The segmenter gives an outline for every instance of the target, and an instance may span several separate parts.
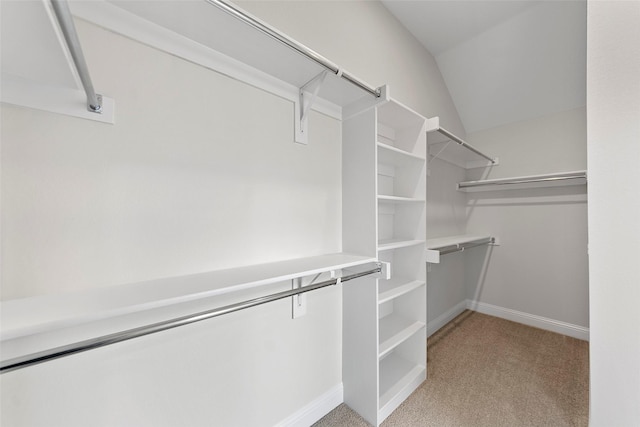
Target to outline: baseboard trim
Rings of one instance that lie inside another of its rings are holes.
[[[343,384],[340,383],[288,417],[284,420],[276,424],[277,427],[307,427],[315,423],[330,412],[344,401]]]
[[[466,300],[459,303],[441,315],[434,319],[428,322],[427,327],[427,337],[429,337],[456,317],[467,309],[468,305],[468,301]]]
[[[467,309],[527,325],[573,337],[579,339],[589,341],[589,328],[584,327],[531,314],[472,300],[466,300],[466,307]]]

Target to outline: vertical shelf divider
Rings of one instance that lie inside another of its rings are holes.
[[[343,291],[343,378],[345,402],[371,424],[378,427],[426,378],[426,156],[426,119],[394,100],[380,102],[376,107],[351,116],[343,121],[343,250],[369,254],[373,243],[376,259],[390,265],[390,276],[382,278],[369,278]],[[350,166],[360,171],[348,171]]]

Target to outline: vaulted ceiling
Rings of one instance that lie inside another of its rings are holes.
[[[584,106],[586,102],[586,0],[560,0],[438,1],[382,0],[387,9],[416,37],[435,58],[467,132],[472,132]]]

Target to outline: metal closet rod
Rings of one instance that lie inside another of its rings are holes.
[[[303,287],[276,293],[197,313],[107,335],[81,341],[4,361],[0,366],[0,373],[5,373],[64,357],[128,340],[198,322],[241,310],[274,301],[341,283],[372,274],[381,273],[381,265],[377,263],[377,267],[373,269],[348,275],[340,278],[332,279]]]
[[[462,243],[446,247],[439,251],[440,255],[444,255],[457,252],[463,251],[467,249],[479,246],[495,243],[495,237],[488,237],[490,238],[485,238],[470,242]]]
[[[102,113],[102,96],[95,92],[77,33],[69,7],[66,0],[50,0],[57,19],[81,81],[85,91],[87,99],[87,108],[89,112]]]
[[[488,160],[493,164],[495,164],[496,160],[485,154],[480,151],[460,138],[448,131],[442,128],[438,128],[438,132],[462,146],[467,149]]]
[[[371,87],[345,71],[341,70],[339,67],[317,53],[257,19],[247,14],[240,9],[222,0],[205,0],[210,4],[217,7],[261,32],[301,54],[305,56],[338,76],[343,78],[358,87],[368,92],[375,97],[380,97],[381,93],[380,89]]]
[[[587,179],[587,175],[586,172],[575,172],[573,173],[563,173],[552,176],[539,176],[516,178],[498,179],[494,180],[461,182],[457,184],[459,189],[466,188],[470,188],[483,186],[504,185],[524,184],[529,183],[549,182],[579,179]]]

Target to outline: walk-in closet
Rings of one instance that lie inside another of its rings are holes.
[[[633,304],[640,299],[638,206],[640,118],[640,2],[564,1],[478,2],[178,0],[159,1],[3,0],[0,4],[1,32],[0,425],[11,427],[137,426],[248,426],[530,425],[536,421],[550,425],[631,426],[639,424],[640,315]]]

